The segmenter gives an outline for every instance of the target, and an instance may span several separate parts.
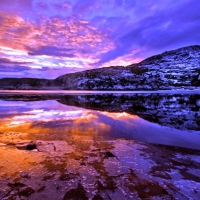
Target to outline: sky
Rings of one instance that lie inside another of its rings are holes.
[[[136,63],[150,56],[185,46],[200,44],[200,5],[199,0],[182,0],[178,1],[170,0],[72,0],[14,0],[10,1],[6,0],[0,0],[0,78],[9,77],[27,77],[52,79],[64,74],[96,68],[112,66],[126,66],[133,63]]]

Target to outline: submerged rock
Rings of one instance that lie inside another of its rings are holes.
[[[37,148],[36,144],[31,142],[32,143],[18,144],[17,143],[16,148],[20,150],[32,150],[37,149]]]

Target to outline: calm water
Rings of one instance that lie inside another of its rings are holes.
[[[11,93],[7,91],[6,93],[0,93],[0,144],[14,140],[63,140],[67,137],[76,135],[98,137],[102,137],[106,139],[110,139],[123,138],[151,143],[162,144],[198,149],[200,149],[200,95],[198,91],[175,92],[171,93],[167,92],[157,93],[143,92],[145,93],[135,92],[114,93],[106,92],[85,94],[71,91],[66,94],[62,92],[39,92],[31,91],[22,93],[20,92]]]

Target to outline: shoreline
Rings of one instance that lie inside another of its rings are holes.
[[[200,90],[198,87],[197,89],[185,90],[180,89],[174,90],[155,90],[147,91],[149,90],[141,91],[120,91],[122,90],[116,91],[105,91],[99,90],[101,91],[89,90],[0,90],[0,94],[19,94],[17,93],[26,94],[141,94],[151,94],[155,93],[164,94],[200,94]]]

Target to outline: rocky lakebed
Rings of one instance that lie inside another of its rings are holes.
[[[0,166],[0,199],[4,200],[19,199],[61,199],[65,200],[72,199],[109,199],[192,199],[200,199],[200,151],[196,150],[160,145],[156,145],[122,139],[112,140],[105,140],[101,138],[75,136],[77,137],[70,137],[63,141],[43,140],[23,140],[23,136],[19,133],[17,136],[10,133],[5,135],[1,132],[0,139],[1,143],[0,148],[1,161]]]

